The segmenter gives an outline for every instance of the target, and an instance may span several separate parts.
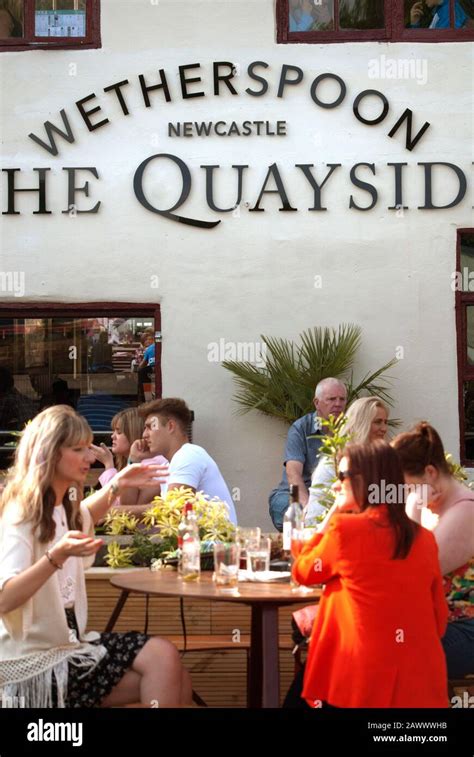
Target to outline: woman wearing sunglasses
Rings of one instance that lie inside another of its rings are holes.
[[[325,587],[311,637],[302,696],[311,707],[329,705],[337,707],[448,707],[446,664],[440,640],[446,628],[447,609],[444,597],[436,544],[432,534],[408,518],[404,506],[404,478],[397,455],[388,444],[380,441],[369,445],[348,444],[340,461],[339,476],[334,486],[337,499],[312,540],[305,544],[293,567],[293,576],[300,584],[309,585],[324,583]]]

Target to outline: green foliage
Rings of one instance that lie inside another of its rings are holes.
[[[142,566],[150,566],[154,560],[157,560],[172,552],[175,545],[174,540],[170,539],[160,539],[159,535],[151,535],[138,530],[133,536],[132,549],[134,550],[133,559],[134,564]]]
[[[351,435],[343,432],[343,428],[347,421],[347,417],[342,414],[337,417],[330,415],[328,419],[319,419],[322,427],[326,429],[326,434],[321,437],[322,441],[319,450],[319,454],[330,457],[334,465],[336,473],[338,472],[338,456],[345,446],[351,440]]]
[[[105,560],[109,567],[116,569],[121,568],[133,567],[132,559],[134,555],[134,549],[130,547],[122,547],[116,542],[111,542],[108,546],[107,553]]]
[[[343,380],[348,388],[348,403],[363,394],[376,395],[391,405],[392,401],[388,386],[388,378],[385,374],[397,363],[395,358],[376,370],[368,373],[358,381],[354,381],[353,368],[361,342],[361,328],[353,324],[342,324],[336,329],[315,327],[300,333],[300,343],[280,338],[261,336],[261,340],[266,346],[266,363],[264,367],[258,367],[248,362],[224,361],[222,366],[233,374],[237,390],[234,395],[234,399],[240,407],[240,414],[255,410],[264,414],[279,418],[290,424],[313,409],[314,388],[323,378],[334,377]]]
[[[351,438],[351,434],[343,434],[343,427],[347,420],[346,416],[342,414],[338,417],[330,415],[328,419],[320,419],[320,423],[326,430],[319,449],[319,455],[329,457],[336,473],[329,486],[322,484],[317,484],[309,488],[317,490],[319,494],[318,501],[328,511],[334,503],[335,495],[331,487],[337,477],[338,469],[339,456],[342,451]],[[306,525],[310,526],[315,525],[325,517],[325,512],[316,517],[314,524],[306,520]]]
[[[128,512],[116,509],[112,509],[108,512],[104,521],[105,533],[111,535],[119,535],[134,534],[139,522],[137,518]]]
[[[229,541],[235,538],[235,526],[228,520],[228,510],[226,504],[217,498],[210,499],[201,492],[194,492],[185,486],[167,491],[166,497],[155,497],[145,513],[141,522],[135,517],[126,512],[111,510],[105,520],[106,533],[116,536],[127,534],[133,534],[131,546],[124,549],[116,542],[109,544],[106,562],[111,568],[130,567],[134,565],[154,566],[177,555],[178,527],[181,520],[185,502],[192,502],[199,526],[202,551],[212,551],[212,543],[216,541]]]
[[[474,489],[474,482],[467,483],[468,481],[468,476],[464,468],[454,460],[453,456],[449,453],[445,453],[445,458],[450,470],[451,474],[455,479],[461,483],[466,484],[469,489]]]

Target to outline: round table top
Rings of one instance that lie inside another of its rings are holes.
[[[289,582],[239,582],[237,589],[229,589],[218,587],[212,580],[212,572],[202,572],[199,581],[185,581],[174,571],[165,570],[155,571],[145,568],[140,570],[134,570],[128,573],[121,573],[116,576],[111,577],[111,584],[118,588],[140,593],[155,595],[186,597],[196,599],[201,599],[247,603],[265,603],[279,605],[313,602],[321,597],[322,587],[315,587],[311,589],[294,590]]]

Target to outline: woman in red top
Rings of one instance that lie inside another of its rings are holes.
[[[302,697],[314,708],[326,703],[338,707],[448,707],[446,664],[440,640],[446,628],[447,610],[435,541],[432,534],[409,519],[405,513],[403,473],[395,451],[383,441],[369,445],[348,444],[340,463],[339,479],[334,485],[337,499],[312,540],[305,544],[293,567],[294,578],[303,585],[326,584],[311,638]]]

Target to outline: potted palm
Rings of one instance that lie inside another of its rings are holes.
[[[300,333],[299,343],[280,338],[260,336],[265,348],[265,365],[259,367],[250,362],[224,361],[222,366],[233,374],[237,390],[234,395],[234,400],[240,407],[240,412],[245,413],[254,410],[280,419],[290,424],[313,409],[314,388],[323,378],[333,377],[342,379],[348,388],[348,403],[362,395],[377,395],[390,405],[394,405],[389,390],[387,372],[398,362],[395,358],[356,381],[354,377],[354,367],[362,339],[360,326],[352,324],[342,324],[336,329],[315,327]]]

